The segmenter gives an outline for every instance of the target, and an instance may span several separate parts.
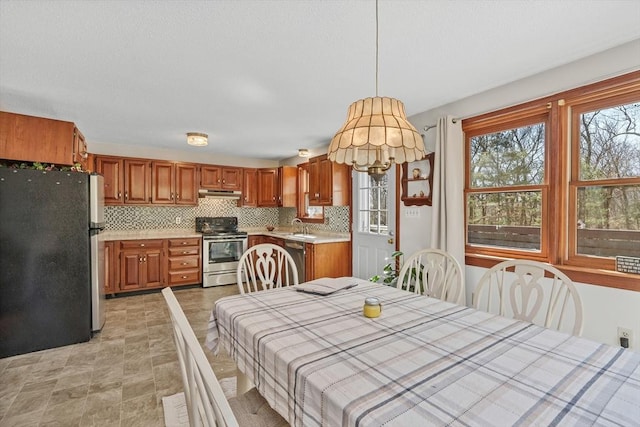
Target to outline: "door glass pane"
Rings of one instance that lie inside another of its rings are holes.
[[[468,217],[467,240],[469,244],[526,250],[540,251],[541,241],[542,195],[540,191],[514,192],[480,193],[469,194],[467,201]]]
[[[592,255],[605,257],[626,256],[640,257],[640,185],[628,185],[626,186],[604,186],[582,187],[578,188],[577,206],[577,254]]]
[[[471,138],[470,143],[471,166],[470,171],[470,184],[472,188],[507,187],[505,186],[540,184],[544,182],[545,138],[545,123],[535,124],[478,136]]]
[[[580,180],[610,179],[640,176],[640,102],[637,102],[580,114]]]
[[[359,173],[359,205],[360,209],[358,213],[358,231],[363,233],[378,234],[388,234],[388,225],[387,221],[388,215],[388,180],[386,174],[378,183],[365,173]]]

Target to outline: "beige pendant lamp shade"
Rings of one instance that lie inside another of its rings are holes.
[[[334,162],[352,164],[356,170],[369,172],[369,167],[383,168],[387,171],[393,162],[398,164],[423,159],[425,152],[424,143],[422,137],[411,123],[407,121],[403,103],[397,99],[385,97],[374,97],[360,100],[353,103],[349,108],[347,120],[331,141],[328,152],[329,159]]]
[[[426,153],[422,137],[407,119],[403,103],[397,99],[378,96],[378,1],[376,0],[376,96],[359,100],[350,105],[347,120],[331,141],[328,151],[328,159],[337,163],[351,164],[354,170],[361,172],[366,172],[377,181],[381,178],[394,162],[398,164],[422,159]]]

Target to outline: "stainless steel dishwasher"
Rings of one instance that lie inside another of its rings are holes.
[[[305,243],[296,241],[289,240],[285,240],[284,245],[286,251],[290,254],[294,261],[297,271],[298,275],[299,283],[305,282]]]

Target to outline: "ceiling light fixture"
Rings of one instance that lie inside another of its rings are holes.
[[[403,103],[395,98],[383,97],[378,97],[378,31],[378,0],[376,0],[376,44],[375,97],[362,99],[352,103],[349,108],[347,120],[331,141],[328,151],[328,157],[332,162],[352,164],[353,169],[359,172],[366,172],[378,182],[394,162],[398,164],[422,159],[426,153],[422,137],[407,119]]]
[[[301,157],[310,157],[310,153],[308,149],[304,148],[302,148],[298,150],[298,156]]]
[[[208,144],[208,135],[204,133],[189,132],[188,134],[187,132],[187,142],[189,145],[196,146],[207,146]]]

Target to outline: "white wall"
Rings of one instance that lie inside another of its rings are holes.
[[[461,118],[469,117],[517,104],[640,69],[640,39],[583,59],[449,104],[409,117],[410,122],[420,131],[427,125],[435,124],[437,118],[448,114]],[[640,352],[640,293],[589,284],[577,284],[583,302],[585,317],[583,336],[592,339],[614,345],[620,345],[617,341],[617,326],[632,328],[633,340],[630,347]],[[424,247],[428,246],[430,230],[431,207],[417,207],[420,216],[408,218],[406,212],[409,207],[400,206],[400,249],[407,254]],[[471,303],[471,294],[484,269],[476,267],[466,266],[467,301]],[[435,137],[433,129],[425,133],[426,147],[432,151]]]

